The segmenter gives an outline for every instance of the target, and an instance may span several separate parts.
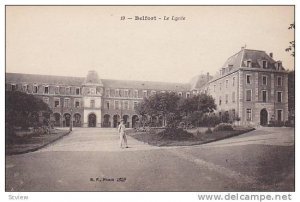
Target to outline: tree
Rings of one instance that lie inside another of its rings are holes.
[[[174,93],[159,93],[148,98],[144,98],[144,100],[140,103],[136,109],[137,113],[143,116],[154,117],[163,117],[164,126],[176,128],[180,123],[183,119],[186,122],[191,122],[197,126],[202,120],[203,115],[215,111],[216,107],[214,100],[210,95],[202,94],[188,98],[181,98]]]
[[[26,128],[30,126],[32,126],[38,122],[38,114],[41,110],[42,111],[50,113],[51,111],[48,105],[42,101],[43,100],[37,98],[32,95],[17,91],[6,91],[5,102],[5,111],[6,109],[5,117],[5,122],[7,127],[13,128],[16,126],[23,127],[21,128]]]
[[[295,71],[293,70],[288,73],[288,107],[289,115],[289,119],[294,119],[295,107]]]
[[[204,114],[210,113],[214,111],[216,109],[216,105],[214,100],[212,96],[205,94],[201,94],[196,96],[195,96],[182,100],[179,107],[181,112],[183,112],[186,121],[198,126],[199,126],[201,121],[202,121]]]
[[[294,58],[295,54],[295,41],[293,40],[294,41],[290,41],[289,44],[290,44],[288,48],[285,49],[286,52],[290,52],[291,50],[291,54]],[[294,30],[295,28],[295,23],[293,23],[287,28],[290,29]]]
[[[143,116],[147,115],[151,117],[157,117],[162,116],[163,118],[163,125],[168,126],[175,117],[178,118],[177,114],[178,112],[178,102],[180,98],[179,96],[172,92],[166,92],[164,93],[158,93],[149,97],[150,98],[144,98],[144,100],[140,103],[136,109],[136,112]]]

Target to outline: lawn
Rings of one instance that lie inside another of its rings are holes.
[[[196,145],[203,144],[236,136],[254,130],[254,128],[248,127],[242,127],[238,126],[240,127],[234,127],[234,131],[212,131],[212,133],[206,133],[204,132],[208,129],[206,128],[196,128],[185,131],[183,135],[186,134],[190,133],[191,135],[190,136],[186,136],[183,138],[179,136],[172,137],[172,138],[161,135],[164,129],[151,129],[150,131],[144,132],[136,132],[136,131],[132,129],[127,131],[127,134],[136,139],[143,142],[156,146],[183,146]]]
[[[27,133],[29,132],[18,132],[19,136],[10,139],[10,141],[6,143],[5,147],[5,151],[6,155],[10,155],[19,154],[35,151],[59,139],[68,134],[69,134],[69,130],[55,129],[50,133],[52,134],[37,135],[33,136],[29,134]]]

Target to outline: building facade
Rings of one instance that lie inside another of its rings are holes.
[[[200,93],[206,93],[211,95],[215,100],[217,107],[216,113],[229,113],[240,118],[241,124],[266,125],[272,120],[285,121],[288,119],[288,76],[280,61],[274,61],[272,54],[268,55],[263,51],[243,49],[228,59],[222,67],[218,76],[213,77],[208,74],[196,76],[188,83],[173,83],[142,81],[132,81],[100,79],[96,71],[89,71],[86,77],[69,77],[26,74],[10,73],[6,73],[6,90],[13,91],[21,91],[35,95],[47,103],[53,112],[51,117],[56,126],[67,127],[71,124],[75,127],[116,127],[122,117],[125,121],[127,127],[135,127],[139,118],[134,109],[141,100],[158,92],[176,92],[179,96],[187,98]]]
[[[288,73],[283,67],[281,61],[274,61],[272,52],[268,55],[264,51],[245,49],[242,48],[238,53],[228,58],[228,59],[220,70],[219,75],[216,76],[198,90],[203,92],[203,90],[214,97],[219,113],[223,112],[239,117],[241,124],[262,125],[266,125],[272,121],[284,121],[288,120]]]

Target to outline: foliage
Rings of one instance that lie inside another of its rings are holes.
[[[19,126],[17,127],[27,128],[30,126],[37,126],[38,124],[38,112],[43,111],[49,113],[51,112],[47,104],[42,101],[42,100],[37,98],[32,95],[21,92],[15,91],[6,91],[5,102],[5,111],[6,109],[5,117],[5,121],[6,125],[10,127],[14,127]]]
[[[193,96],[189,98],[181,98],[173,92],[171,93],[168,92],[164,93],[158,93],[148,98],[144,98],[144,100],[137,105],[136,112],[142,116],[143,116],[152,117],[143,123],[145,125],[154,126],[158,124],[152,123],[155,120],[158,122],[158,119],[151,118],[154,117],[162,117],[163,125],[169,128],[176,128],[180,126],[181,128],[185,128],[191,125],[197,126],[201,125],[205,115],[214,111],[216,107],[214,100],[211,96],[204,94]],[[217,119],[214,116],[213,119]],[[218,122],[214,120],[214,122]],[[208,121],[208,119],[205,120]]]
[[[146,115],[152,117],[158,117],[162,116],[165,123],[172,123],[172,121],[177,120],[178,117],[176,113],[178,109],[177,104],[178,100],[180,99],[179,96],[172,92],[168,92],[164,93],[158,93],[149,97],[150,98],[144,98],[144,100],[138,104],[137,109],[136,107],[136,112],[141,115],[144,116]]]
[[[212,134],[214,132],[210,129],[212,128],[208,128],[205,132],[205,134]]]
[[[167,128],[163,131],[158,133],[158,135],[162,138],[160,139],[171,140],[185,140],[190,139],[194,137],[193,134],[186,131],[181,128]]]
[[[225,123],[221,123],[217,125],[214,129],[214,131],[233,131],[233,126],[231,124]]]
[[[290,44],[288,48],[285,49],[286,52],[291,52],[291,54],[294,58],[295,54],[295,41],[293,40],[294,41],[290,41],[289,44]],[[287,28],[290,29],[294,30],[295,28],[295,23],[293,23]]]

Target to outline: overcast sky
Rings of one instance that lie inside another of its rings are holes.
[[[101,78],[109,79],[142,80],[177,82],[187,82],[194,76],[207,72],[214,74],[221,67],[228,57],[236,53],[246,44],[246,48],[264,50],[268,53],[273,52],[275,60],[281,60],[285,69],[294,69],[294,58],[284,50],[294,38],[293,30],[288,30],[289,24],[294,23],[294,8],[290,6],[260,6],[240,7],[236,6],[214,7],[209,6],[187,7],[92,7],[66,6],[38,7],[24,6],[26,7],[7,6],[6,11],[6,72],[42,74],[72,76],[86,76],[88,70],[96,70]],[[146,15],[160,17],[184,16],[185,20],[181,21],[163,20],[150,21],[120,20],[121,16],[132,17]]]

